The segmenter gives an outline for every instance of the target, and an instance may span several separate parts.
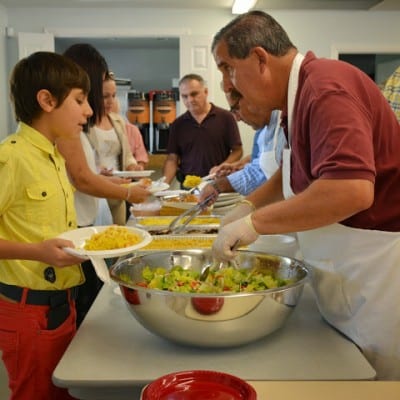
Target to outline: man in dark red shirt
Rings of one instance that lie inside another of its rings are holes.
[[[359,69],[338,60],[319,59],[309,51],[304,57],[292,43],[283,28],[268,14],[258,11],[253,11],[239,16],[218,32],[213,41],[213,55],[223,76],[224,91],[237,90],[242,96],[240,103],[264,113],[274,109],[282,110],[282,120],[288,140],[288,148],[284,150],[282,167],[261,187],[253,192],[222,221],[223,225],[213,246],[214,255],[222,260],[234,257],[230,247],[238,240],[244,245],[256,240],[259,234],[275,234],[296,232],[304,259],[311,268],[310,278],[317,297],[318,306],[325,319],[357,344],[376,370],[378,379],[400,379],[400,311],[392,308],[398,301],[398,288],[400,284],[400,158],[398,154],[400,146],[400,126],[392,110],[375,83]]]
[[[187,111],[173,122],[171,126],[167,151],[168,155],[164,165],[164,174],[167,183],[171,183],[175,176],[182,183],[186,175],[204,176],[209,174],[211,168],[225,162],[231,163],[240,159],[242,155],[242,144],[237,124],[232,114],[228,111],[214,105],[207,100],[207,88],[202,77],[195,74],[188,74],[181,79],[179,85],[180,95]]]

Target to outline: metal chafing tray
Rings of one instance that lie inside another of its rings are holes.
[[[191,221],[191,222],[186,228],[183,233],[186,235],[189,234],[217,234],[220,224],[220,216],[208,215],[199,215]],[[146,216],[144,217],[136,217],[133,222],[136,227],[147,230],[150,233],[156,235],[163,235],[163,230],[167,230],[169,224],[176,216]]]

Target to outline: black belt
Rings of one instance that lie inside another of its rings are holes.
[[[26,300],[26,304],[37,305],[48,305],[68,303],[68,293],[70,293],[71,298],[76,299],[78,288],[74,286],[73,288],[64,290],[36,290],[28,289]],[[10,285],[0,282],[0,293],[8,298],[18,302],[20,302],[22,298],[24,288],[18,286]]]

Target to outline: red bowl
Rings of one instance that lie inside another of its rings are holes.
[[[257,395],[253,387],[243,380],[235,376],[221,372],[201,370],[194,370],[192,371],[185,371],[173,373],[162,376],[145,387],[142,393],[141,400],[203,400],[207,399],[220,400],[257,400]]]

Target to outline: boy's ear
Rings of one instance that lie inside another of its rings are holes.
[[[43,110],[43,111],[48,112],[52,111],[56,106],[57,104],[56,100],[50,92],[46,89],[42,89],[38,91],[37,96],[37,100],[40,106]]]

